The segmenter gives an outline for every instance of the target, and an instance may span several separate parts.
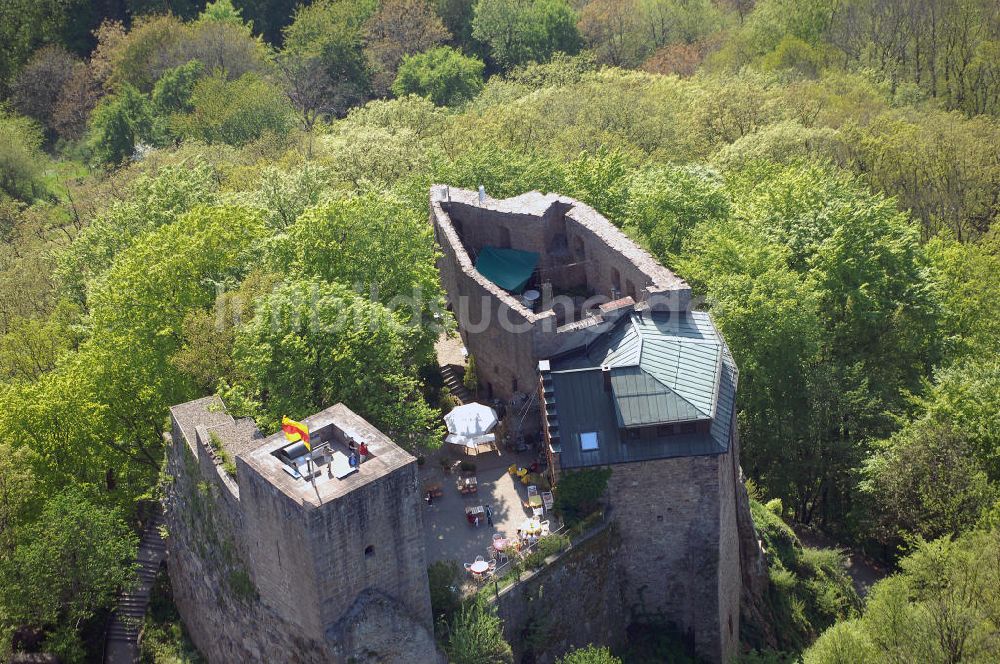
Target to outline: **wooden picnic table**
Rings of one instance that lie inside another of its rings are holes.
[[[477,477],[473,476],[469,477],[460,477],[456,482],[456,489],[463,495],[467,495],[477,493],[478,489],[478,484]]]
[[[465,508],[465,512],[467,520],[470,524],[475,524],[477,516],[479,519],[480,524],[485,522],[485,509],[483,505],[477,505],[475,506],[468,506]]]

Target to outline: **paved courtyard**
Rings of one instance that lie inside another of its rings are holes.
[[[427,463],[419,470],[421,483],[436,481],[441,483],[444,496],[434,499],[432,506],[425,503],[424,520],[425,540],[428,564],[440,560],[453,560],[459,563],[472,562],[478,554],[487,557],[493,533],[498,532],[513,538],[519,526],[532,513],[522,505],[527,499],[526,487],[508,473],[507,468],[514,463],[525,467],[534,461],[534,454],[486,453],[467,458],[477,465],[478,492],[468,496],[461,495],[455,487],[456,474],[445,474],[438,461],[441,455],[449,453],[449,445],[445,445],[445,450],[427,459]],[[466,505],[489,505],[493,512],[494,527],[490,527],[484,520],[477,529],[466,521],[465,510]],[[551,519],[555,530],[554,518],[547,514],[544,518]]]

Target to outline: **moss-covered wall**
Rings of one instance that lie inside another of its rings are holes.
[[[202,458],[208,452],[189,445],[175,425],[173,440],[168,452],[168,477],[164,501],[167,529],[168,569],[175,601],[194,644],[209,662],[255,662],[274,661],[308,664],[336,661],[329,654],[325,642],[300,637],[300,632],[260,601],[242,550],[242,518],[238,496],[224,470],[209,459]]]
[[[576,545],[536,573],[522,577],[522,581],[504,590],[494,600],[504,624],[505,637],[513,647],[516,661],[528,660],[541,664],[549,664],[571,648],[586,646],[591,643],[618,646],[624,642],[628,620],[623,601],[618,563],[623,552],[614,526],[609,525],[588,539]]]

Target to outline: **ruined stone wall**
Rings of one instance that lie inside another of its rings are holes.
[[[515,661],[522,661],[523,656],[538,664],[549,664],[572,648],[584,647],[591,643],[616,647],[624,644],[629,617],[624,605],[618,563],[627,554],[612,525],[592,537],[576,545],[553,562],[530,576],[525,575],[521,582],[504,590],[495,601],[499,616],[504,620],[504,636],[514,649]]]
[[[538,360],[586,343],[609,327],[614,315],[581,320],[558,328],[552,311],[530,312],[519,300],[491,283],[474,269],[474,255],[484,246],[503,246],[540,253],[539,276],[543,293],[558,295],[585,284],[593,293],[610,299],[613,288],[654,309],[684,310],[690,303],[690,289],[684,281],[659,264],[594,209],[570,198],[532,192],[504,201],[489,199],[480,207],[476,192],[453,189],[447,194],[442,186],[436,185],[431,189],[430,216],[442,254],[438,267],[465,345],[475,358],[481,386],[491,388],[492,396],[506,399],[533,389]]]
[[[460,243],[456,231],[444,224],[435,224],[443,256],[439,262],[441,279],[459,323],[459,328],[464,344],[475,358],[480,386],[491,386],[493,397],[509,399],[514,395],[515,380],[518,393],[533,389],[536,379],[537,361],[535,357],[533,339],[535,323],[538,317],[531,314],[513,298],[491,284],[475,270],[468,256],[458,255]],[[442,211],[432,203],[432,220],[437,220]],[[440,236],[451,235],[450,239]]]
[[[566,230],[571,252],[583,246],[585,255],[574,256],[578,258],[585,258],[586,274],[589,287],[597,293],[610,295],[614,287],[622,296],[630,296],[637,302],[649,301],[653,309],[679,311],[686,310],[690,304],[690,286],[629,239],[608,220],[590,206],[575,201],[566,214]]]
[[[731,500],[732,493],[719,486],[725,473],[720,466],[732,464],[726,455],[684,457],[614,465],[608,486],[608,496],[621,537],[624,596],[627,609],[638,620],[673,622],[685,636],[693,641],[700,655],[711,661],[723,661],[723,628],[728,632],[728,617],[731,607],[726,605],[727,618],[721,619],[720,596],[729,596],[729,589],[720,587],[725,583],[739,583],[740,573],[729,552],[721,552],[723,537],[728,545],[735,542],[722,530],[729,527],[735,535],[735,524],[721,524],[722,502]],[[738,635],[738,604],[733,615],[734,633]]]
[[[474,258],[485,246],[513,248],[518,250],[544,253],[548,234],[547,223],[544,217],[522,214],[512,214],[476,205],[471,205],[457,201],[445,204],[453,222],[458,226],[459,233],[468,252]]]

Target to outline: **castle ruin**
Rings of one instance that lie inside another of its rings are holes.
[[[464,343],[490,396],[517,400],[519,391],[538,401],[549,474],[557,489],[561,474],[580,468],[611,467],[607,501],[621,537],[624,606],[636,620],[672,622],[694,643],[700,655],[711,661],[729,661],[738,651],[741,592],[750,565],[759,570],[759,552],[740,475],[735,402],[738,374],[733,358],[707,313],[692,311],[689,286],[645,252],[590,206],[563,196],[533,192],[498,201],[477,192],[436,185],[431,188],[430,215],[443,255],[438,268]]]
[[[673,623],[707,661],[726,662],[738,653],[741,599],[757,591],[766,575],[740,474],[735,399],[739,372],[709,314],[692,310],[690,288],[590,207],[567,197],[533,192],[502,201],[436,184],[430,191],[430,219],[442,251],[439,270],[464,343],[477,362],[480,383],[497,399],[534,403],[538,436],[555,490],[567,473],[589,468],[611,468],[607,499],[613,529],[551,566],[545,578],[562,586],[544,597],[589,598],[607,620],[580,634],[583,606],[561,606],[549,615],[550,627],[585,638],[621,643],[628,622]],[[194,643],[209,662],[268,661],[314,663],[441,662],[433,637],[417,460],[341,403],[305,419],[312,435],[312,451],[277,434],[264,437],[251,420],[234,420],[216,396],[173,406],[165,498],[169,571],[175,601]],[[511,625],[523,623],[542,591],[539,586],[532,600],[510,592],[497,599]],[[350,445],[365,442],[374,456],[355,469],[346,462]]]

